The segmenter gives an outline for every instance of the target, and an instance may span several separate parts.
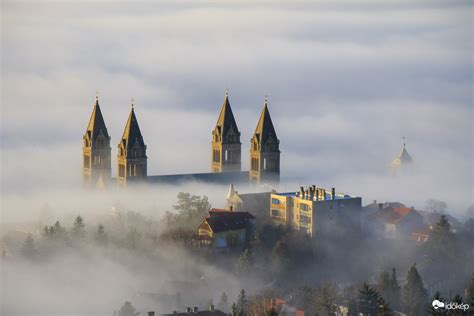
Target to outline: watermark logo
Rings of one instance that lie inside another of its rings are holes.
[[[461,310],[465,311],[469,310],[470,307],[469,304],[463,303],[459,303],[455,302],[445,303],[441,301],[437,300],[433,300],[432,305],[435,310],[441,309],[452,310]]]
[[[446,305],[442,302],[438,300],[434,300],[432,303],[433,308],[436,310],[438,310],[440,308],[444,308],[445,306]]]

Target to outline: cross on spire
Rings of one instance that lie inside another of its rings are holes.
[[[401,137],[403,138],[403,146],[405,149],[406,144],[406,140],[405,136]]]
[[[130,99],[131,103],[131,107],[133,108],[134,107],[134,103],[135,99],[133,97]]]
[[[100,91],[96,90],[96,100],[98,100],[99,96],[99,92]]]
[[[264,105],[267,105],[268,98],[268,94],[264,94]]]
[[[228,97],[229,93],[229,89],[227,87],[225,90],[225,97]]]

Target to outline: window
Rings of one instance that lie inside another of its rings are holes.
[[[299,219],[299,222],[305,224],[310,224],[311,222],[311,217],[305,215],[301,215]]]
[[[220,151],[218,150],[214,150],[213,153],[213,161],[218,163],[219,161],[220,163]]]
[[[84,158],[84,167],[86,168],[90,168],[90,156],[85,155]]]
[[[280,200],[275,198],[272,198],[272,204],[278,205],[279,203],[280,205]]]
[[[258,166],[259,162],[258,158],[252,158],[251,161],[251,167],[252,171],[257,171],[259,170]]]
[[[228,150],[225,150],[225,161],[228,161]]]
[[[308,212],[309,210],[309,206],[305,204],[300,204],[300,210],[303,211]]]
[[[275,217],[281,217],[280,211],[276,209],[271,209],[271,215]]]
[[[263,162],[264,164],[263,169],[266,170],[267,168],[267,161],[265,157]]]
[[[125,165],[121,164],[119,166],[119,176],[121,177],[125,177]]]

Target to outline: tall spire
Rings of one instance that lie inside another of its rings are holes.
[[[123,142],[126,149],[130,149],[137,141],[140,146],[145,146],[144,142],[139,126],[134,110],[134,107],[132,102],[132,106],[122,137],[122,144]]]
[[[105,123],[104,118],[103,118],[99,104],[98,95],[96,95],[96,98],[92,113],[88,124],[86,133],[88,133],[91,140],[95,139],[102,131],[103,136],[107,138],[109,137],[109,136]]]
[[[267,96],[265,96],[264,103],[264,107],[262,111],[254,133],[254,137],[256,137],[259,143],[262,144],[266,142],[270,138],[277,140],[277,136],[273,124],[268,108],[267,101]]]
[[[234,133],[240,135],[232,110],[230,104],[228,96],[228,90],[226,89],[224,101],[221,107],[220,113],[216,124],[216,128],[219,132],[221,139],[221,143],[225,143],[229,141],[227,137],[226,137],[230,130],[233,130]],[[240,143],[240,140],[236,141]]]

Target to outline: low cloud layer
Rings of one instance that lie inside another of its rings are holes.
[[[137,114],[149,151],[149,174],[165,174],[209,171],[210,134],[218,114],[225,87],[230,89],[230,100],[242,135],[244,168],[248,168],[248,144],[262,107],[264,93],[269,95],[269,107],[281,142],[282,156],[282,176],[289,191],[296,185],[315,183],[363,196],[366,202],[376,199],[403,200],[420,207],[429,196],[444,199],[457,212],[462,213],[472,202],[473,121],[472,100],[472,33],[469,1],[457,1],[448,5],[438,1],[362,2],[244,2],[222,4],[189,2],[132,3],[112,4],[108,2],[57,2],[3,1],[2,6],[2,193],[10,200],[27,192],[38,195],[67,186],[80,186],[81,139],[90,114],[96,90],[100,91],[100,102],[112,140],[113,156],[130,108],[130,98],[134,96]],[[386,165],[401,150],[402,136],[407,136],[407,148],[417,164],[417,173],[405,180],[394,180],[386,174]]]

